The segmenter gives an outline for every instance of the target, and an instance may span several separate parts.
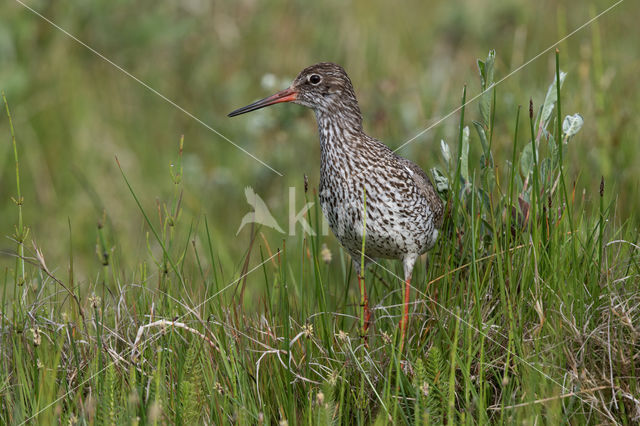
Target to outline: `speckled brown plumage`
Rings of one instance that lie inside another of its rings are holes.
[[[363,132],[362,117],[351,81],[342,67],[332,63],[320,63],[304,69],[288,89],[233,112],[230,117],[280,102],[293,102],[313,109],[317,120],[321,149],[320,187],[319,196],[323,212],[335,236],[351,256],[359,279],[363,229],[366,222],[365,251],[366,264],[377,258],[402,259],[406,283],[405,296],[405,310],[401,324],[404,333],[408,304],[408,287],[416,258],[434,246],[443,220],[443,204],[429,179],[422,169],[414,163],[395,154],[386,145]],[[366,191],[366,221],[364,220],[365,205],[364,191]]]

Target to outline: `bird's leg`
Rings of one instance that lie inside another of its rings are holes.
[[[358,274],[358,282],[360,290],[361,298],[360,304],[362,309],[361,321],[362,335],[366,335],[370,322],[371,313],[369,309],[369,305],[364,276],[364,274]]]
[[[405,281],[403,300],[404,301],[402,318],[399,325],[401,333],[400,352],[403,350],[406,331],[408,324],[408,316],[410,295],[412,271],[418,254],[412,253],[406,256],[403,260],[403,264]]]
[[[409,301],[411,276],[408,276],[405,281],[404,294],[404,301],[403,312],[401,320],[399,326],[401,331],[400,352],[402,353],[403,348],[404,344],[405,336],[408,320]]]

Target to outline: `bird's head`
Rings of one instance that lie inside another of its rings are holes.
[[[308,67],[301,71],[289,87],[273,95],[236,110],[228,114],[231,117],[252,111],[278,103],[291,102],[311,108],[320,114],[329,113],[355,115],[359,117],[360,113],[352,84],[345,70],[339,65],[327,62],[323,62]]]

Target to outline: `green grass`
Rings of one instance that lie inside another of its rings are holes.
[[[465,116],[469,105],[461,110],[456,161],[443,143],[444,169],[435,174],[448,208],[444,227],[436,247],[422,259],[414,274],[410,321],[403,352],[399,351],[398,326],[402,303],[400,262],[378,262],[366,272],[375,320],[367,345],[360,335],[359,306],[354,273],[344,252],[334,251],[329,261],[321,236],[303,235],[272,246],[257,229],[233,272],[220,267],[220,245],[210,233],[211,215],[189,216],[183,212],[183,139],[168,181],[174,194],[148,211],[121,165],[122,178],[139,210],[129,212],[145,219],[147,253],[125,252],[113,239],[113,225],[104,220],[98,227],[96,277],[81,285],[74,269],[75,247],[67,243],[68,262],[51,269],[35,240],[30,240],[21,221],[23,204],[18,196],[15,262],[2,273],[1,326],[0,420],[4,423],[62,423],[113,424],[272,423],[307,424],[346,423],[449,424],[545,422],[599,423],[636,421],[640,406],[637,372],[640,258],[638,230],[615,216],[615,199],[605,183],[580,194],[580,183],[566,184],[564,159],[581,136],[563,132],[559,67],[543,104],[522,115],[518,106],[512,113],[513,162],[507,167],[496,167],[491,145],[497,124],[492,52],[481,67],[486,96],[479,104],[480,120],[473,123],[483,154],[478,167],[469,167],[470,132]],[[315,231],[321,230],[318,208],[309,210],[308,219]],[[123,258],[139,258],[135,268],[122,267]],[[14,150],[17,177],[22,151]],[[318,205],[313,187],[305,196]]]
[[[0,5],[0,89],[7,91],[0,123],[0,233],[0,307],[0,424],[227,424],[315,424],[636,423],[640,417],[639,358],[640,249],[637,133],[637,41],[629,35],[640,7],[628,1],[562,44],[560,56],[548,53],[496,87],[491,84],[611,4],[604,1],[555,4],[411,2],[404,9],[388,4],[286,2],[172,5],[168,3],[130,6],[95,0],[88,9],[55,3],[38,10],[286,175],[278,177],[16,4]],[[403,286],[401,262],[383,261],[368,268],[365,278],[374,315],[367,346],[360,334],[360,295],[350,259],[330,236],[321,235],[322,219],[316,193],[319,157],[312,113],[301,108],[281,106],[238,121],[222,119],[227,112],[275,89],[258,85],[266,72],[285,82],[302,67],[322,59],[343,63],[355,84],[368,132],[395,147],[486,89],[479,98],[399,152],[429,170],[447,203],[447,218],[436,247],[420,259],[413,276],[409,328],[402,353],[399,338]],[[316,235],[285,236],[271,229],[248,227],[235,236],[241,218],[249,209],[242,190],[249,185],[266,201],[280,225],[287,225],[288,186],[296,187],[296,213],[306,201],[314,204],[305,216]],[[580,132],[562,128],[565,118],[579,112],[585,120]],[[472,60],[491,47],[498,51],[477,64]],[[569,72],[560,86],[560,70]],[[302,173],[310,175],[306,192]]]

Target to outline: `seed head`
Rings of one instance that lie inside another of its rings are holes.
[[[91,307],[95,309],[100,307],[101,303],[101,299],[100,297],[95,295],[96,294],[92,294],[92,296],[90,296],[88,300],[90,304]]]
[[[34,346],[39,346],[41,343],[41,336],[40,332],[39,327],[35,326],[37,327],[31,328],[32,335],[33,333],[33,340]]]
[[[305,324],[303,327],[303,332],[305,337],[309,338],[309,337],[313,336],[313,324]]]
[[[218,382],[217,381],[214,385],[214,389],[219,393],[217,394],[224,395],[224,389],[220,383]]]
[[[341,330],[337,333],[337,338],[342,341],[344,341],[348,340],[349,336],[348,335],[345,331]]]
[[[424,397],[428,396],[429,392],[429,383],[425,381],[422,385],[420,389]]]

